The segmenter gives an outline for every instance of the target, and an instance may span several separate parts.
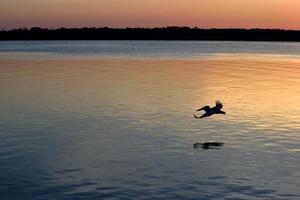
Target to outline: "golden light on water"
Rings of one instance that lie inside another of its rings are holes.
[[[24,85],[31,95],[37,95],[51,93],[59,94],[63,97],[65,93],[70,93],[70,102],[82,104],[75,99],[81,99],[89,103],[126,106],[129,110],[134,109],[133,113],[160,112],[167,110],[177,113],[190,113],[199,106],[206,105],[213,105],[215,100],[219,99],[223,102],[229,118],[253,119],[270,121],[276,123],[280,121],[286,125],[294,126],[296,122],[300,122],[300,58],[248,55],[215,55],[207,58],[187,58],[177,59],[165,58],[155,59],[147,58],[143,59],[123,58],[116,59],[105,58],[101,59],[54,60],[40,62],[35,68],[26,71],[31,73],[32,79]],[[19,70],[13,71],[9,74],[19,77],[17,85],[22,85],[28,75]],[[31,61],[13,62],[2,60],[3,65],[12,65],[22,67],[26,66],[30,68]],[[30,83],[35,90],[30,90]],[[44,91],[45,86],[50,91]],[[51,90],[54,86],[58,90]]]

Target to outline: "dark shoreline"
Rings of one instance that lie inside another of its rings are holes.
[[[207,29],[183,27],[146,28],[106,28],[108,27],[100,28],[69,28],[49,29],[34,27],[29,29],[25,28],[5,31],[5,30],[0,31],[0,41],[19,40],[182,40],[187,41],[191,40],[222,41],[270,41],[293,42],[300,42],[300,30],[265,29]]]

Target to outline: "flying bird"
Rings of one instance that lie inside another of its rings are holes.
[[[204,114],[199,117],[194,114],[194,116],[196,119],[205,118],[203,117],[208,117],[214,114],[226,114],[225,112],[221,110],[223,107],[222,103],[218,100],[214,103],[216,103],[215,107],[210,108],[210,106],[205,106],[195,111],[200,111],[204,110],[205,112]]]

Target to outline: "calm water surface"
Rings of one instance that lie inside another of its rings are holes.
[[[60,199],[64,200],[89,199],[236,199],[289,199],[296,200],[300,199],[300,43],[226,42],[100,41],[84,41],[30,42],[0,42],[0,195],[2,200],[21,200]],[[193,119],[194,110],[204,105],[212,105],[217,98],[222,101],[227,114],[200,120]],[[224,148],[205,150],[192,148],[194,142],[220,141],[225,143]]]

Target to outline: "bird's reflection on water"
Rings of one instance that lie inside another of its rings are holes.
[[[198,148],[207,149],[205,150],[210,149],[220,149],[223,145],[224,147],[224,143],[222,142],[205,142],[203,143],[194,143],[193,146],[194,148]]]

